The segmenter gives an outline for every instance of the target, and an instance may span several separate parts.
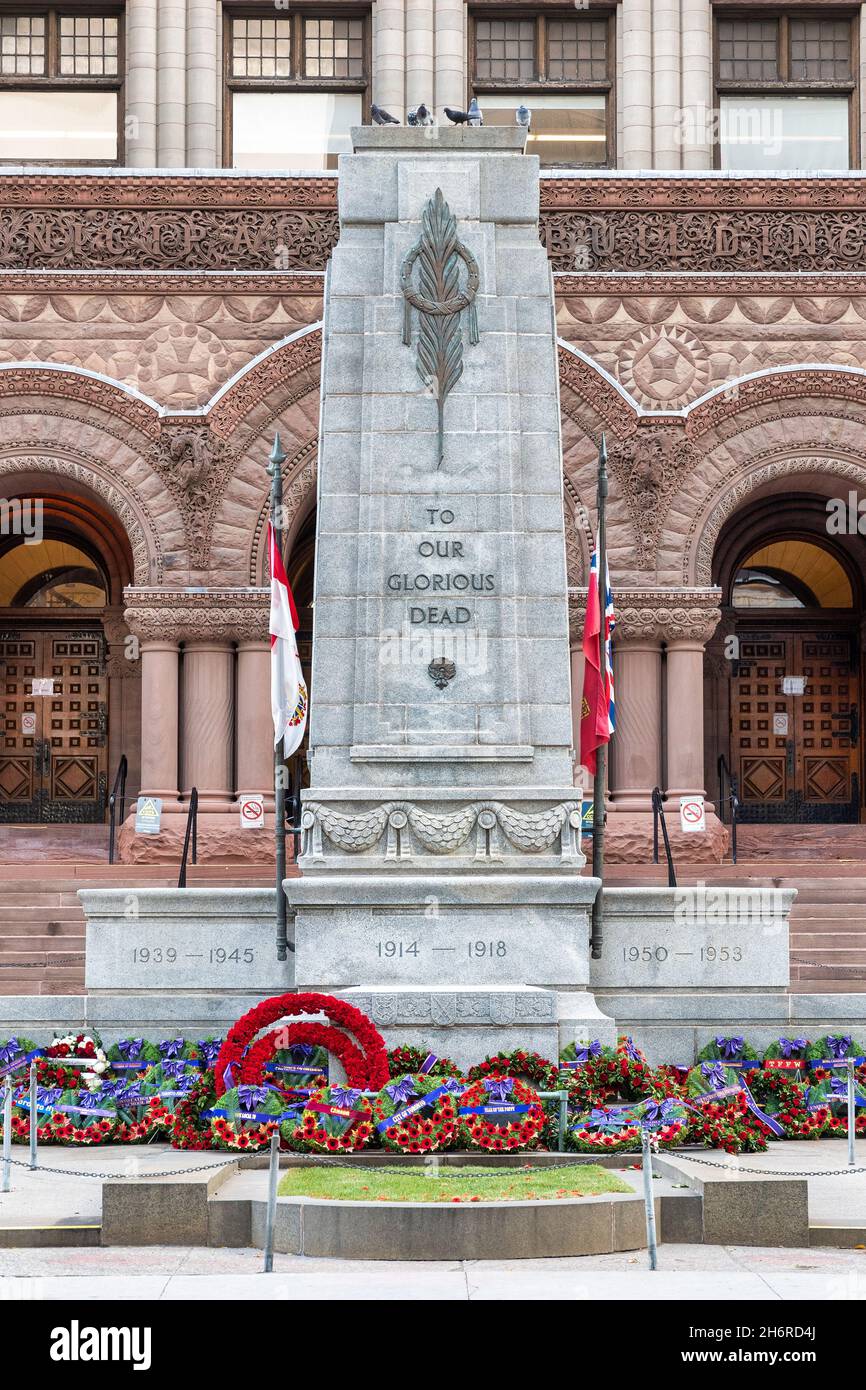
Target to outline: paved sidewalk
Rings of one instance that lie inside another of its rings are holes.
[[[0,1251],[0,1296],[5,1300],[197,1300],[201,1299],[335,1301],[506,1301],[510,1300],[581,1301],[628,1300],[776,1301],[794,1299],[846,1301],[866,1299],[866,1251],[791,1250],[668,1245],[660,1250],[660,1270],[649,1273],[645,1252],[568,1259],[450,1263],[353,1262],[276,1255],[274,1275],[263,1275],[261,1252],[246,1250],[150,1247],[146,1248]]]

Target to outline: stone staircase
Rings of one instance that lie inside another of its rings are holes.
[[[18,863],[0,865],[0,995],[59,995],[84,993],[85,918],[76,890],[86,887],[176,887],[177,871],[168,874],[165,866],[148,867],[91,863],[75,864],[67,863],[27,865]],[[249,866],[207,864],[188,867],[187,886],[257,887],[273,884],[272,874],[261,865]]]

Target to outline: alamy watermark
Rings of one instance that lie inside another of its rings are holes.
[[[23,537],[26,545],[41,544],[44,535],[43,520],[43,500],[39,498],[0,498],[0,537],[15,536]]]

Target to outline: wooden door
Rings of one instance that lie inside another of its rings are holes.
[[[30,823],[99,822],[104,818],[106,797],[107,699],[103,635],[99,630],[78,631],[57,629],[0,632],[0,688],[3,705],[2,738],[0,742],[0,822]]]
[[[852,633],[781,630],[742,633],[739,638],[739,658],[732,683],[731,718],[731,767],[738,779],[743,821],[844,823],[859,820],[859,684],[854,641]]]

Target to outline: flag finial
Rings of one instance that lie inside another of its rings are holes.
[[[275,432],[273,447],[270,454],[270,464],[267,469],[268,473],[272,475],[282,464],[286,460],[286,455],[282,448],[279,432]]]

